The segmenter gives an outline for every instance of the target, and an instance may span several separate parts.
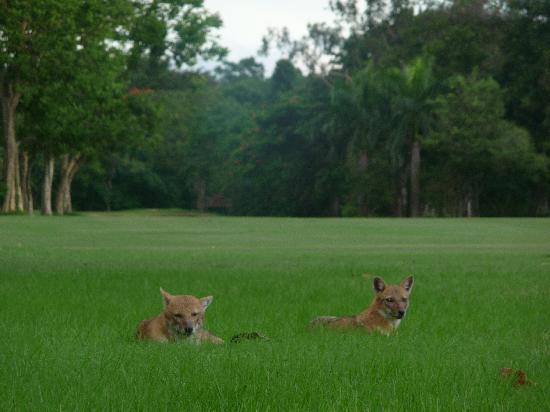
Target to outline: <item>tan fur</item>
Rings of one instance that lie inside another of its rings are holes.
[[[141,340],[152,340],[160,342],[170,342],[182,340],[189,340],[196,343],[209,342],[217,344],[223,343],[223,340],[211,334],[202,328],[205,311],[212,301],[212,296],[205,297],[200,299],[190,295],[172,295],[162,289],[160,289],[164,302],[164,309],[162,313],[155,317],[142,321],[139,325],[136,333],[136,337]]]
[[[371,304],[368,308],[356,315],[339,317],[333,316],[325,316],[314,319],[311,323],[312,326],[324,326],[337,329],[364,328],[371,332],[379,332],[385,334],[389,334],[395,331],[398,327],[407,310],[409,302],[409,296],[412,290],[413,282],[413,275],[406,277],[399,285],[386,285],[382,278],[375,277],[373,281],[374,290],[376,294]]]

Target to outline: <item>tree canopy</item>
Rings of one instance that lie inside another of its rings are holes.
[[[412,0],[329,1],[335,22],[311,22],[308,35],[295,40],[287,29],[270,30],[264,39],[264,54],[274,45],[283,55],[269,74],[254,56],[236,62],[225,60],[226,50],[215,35],[222,24],[221,17],[208,11],[202,0],[80,2],[64,0],[27,1],[0,1],[0,84],[4,146],[0,153],[4,166],[0,194],[5,212],[32,210],[32,198],[40,185],[43,211],[51,213],[51,190],[57,190],[54,212],[62,214],[73,210],[166,207],[192,208],[239,215],[337,216],[456,216],[549,215],[550,177],[548,154],[550,147],[550,8],[545,1],[503,0],[451,0],[443,2]],[[210,73],[196,63],[207,59],[220,61]]]

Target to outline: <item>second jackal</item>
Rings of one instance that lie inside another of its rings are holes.
[[[366,329],[370,332],[379,332],[385,334],[389,334],[395,331],[399,326],[408,308],[409,302],[409,297],[412,290],[413,282],[413,276],[409,276],[397,285],[392,284],[386,285],[383,279],[379,277],[375,277],[373,281],[375,296],[371,304],[368,308],[356,315],[339,317],[335,316],[324,316],[314,319],[311,323],[312,326],[325,326],[331,328],[343,329],[354,328],[362,328]]]

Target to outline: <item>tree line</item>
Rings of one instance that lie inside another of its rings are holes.
[[[5,146],[3,150],[4,178],[0,193],[4,213],[33,209],[33,193],[39,192],[43,214],[88,210],[179,207],[241,215],[324,216],[510,216],[549,214],[550,174],[548,155],[550,144],[550,3],[543,0],[461,0],[430,2],[415,0],[329,1],[335,19],[332,23],[310,23],[308,35],[295,40],[287,30],[270,30],[263,40],[263,54],[276,47],[283,56],[269,76],[254,56],[234,63],[223,59],[226,52],[213,35],[223,22],[198,0],[86,2],[47,0],[33,4],[21,1],[0,1],[1,87]],[[197,58],[222,60],[215,71],[192,70]]]

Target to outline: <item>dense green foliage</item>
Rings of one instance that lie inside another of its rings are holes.
[[[118,0],[98,14],[93,10],[67,1],[49,0],[58,12],[68,9],[68,37],[28,35],[29,39],[60,46],[42,54],[49,64],[33,65],[21,43],[26,36],[14,36],[15,55],[31,69],[12,78],[22,87],[18,126],[20,145],[39,166],[48,155],[78,154],[84,165],[74,180],[73,203],[79,210],[116,209],[147,207],[181,207],[243,215],[340,216],[530,216],[550,214],[550,82],[550,8],[544,0],[458,0],[439,2],[408,0],[330,1],[336,20],[331,24],[311,24],[308,36],[293,41],[287,31],[271,31],[264,41],[266,52],[274,42],[286,55],[267,78],[263,66],[251,57],[238,62],[224,62],[211,74],[189,69],[199,58],[223,57],[224,51],[209,34],[223,23],[218,16],[210,14],[200,1],[151,2]],[[44,23],[53,24],[60,21],[42,10]],[[14,13],[5,30],[13,30],[19,14]],[[40,177],[36,170],[31,182],[36,191]],[[22,5],[22,14],[40,20]],[[22,64],[17,60],[4,66],[13,69]]]
[[[40,165],[43,169],[60,157],[57,210],[60,214],[71,210],[71,182],[82,163],[108,162],[114,153],[127,154],[155,137],[158,122],[158,108],[143,98],[151,89],[141,89],[142,78],[153,84],[162,83],[170,72],[170,68],[194,63],[198,57],[222,56],[225,52],[211,36],[211,31],[221,25],[221,19],[205,10],[202,0],[174,0],[164,1],[126,0],[102,1],[50,0],[31,3],[17,0],[0,2],[0,97],[5,139],[3,188],[6,192],[2,212],[32,211],[32,198],[40,180],[32,175],[32,165]],[[42,187],[42,209],[45,214],[51,214],[50,198],[52,177],[45,172]],[[27,188],[23,182],[30,181]]]
[[[306,219],[214,217],[182,217],[177,210],[158,213],[99,213],[63,218],[0,217],[2,264],[0,268],[0,410],[25,410],[310,410],[451,410],[546,411],[550,406],[547,388],[550,383],[549,356],[550,226],[549,219]],[[272,339],[217,346],[167,345],[139,343],[132,338],[139,321],[161,312],[159,285],[172,292],[215,296],[206,314],[206,327],[226,340],[237,333],[259,331]],[[416,276],[409,310],[396,335],[390,337],[365,334],[307,330],[308,321],[319,315],[353,314],[371,302],[373,273],[395,283],[411,272]],[[537,386],[513,387],[498,376],[502,367],[522,368]]]

